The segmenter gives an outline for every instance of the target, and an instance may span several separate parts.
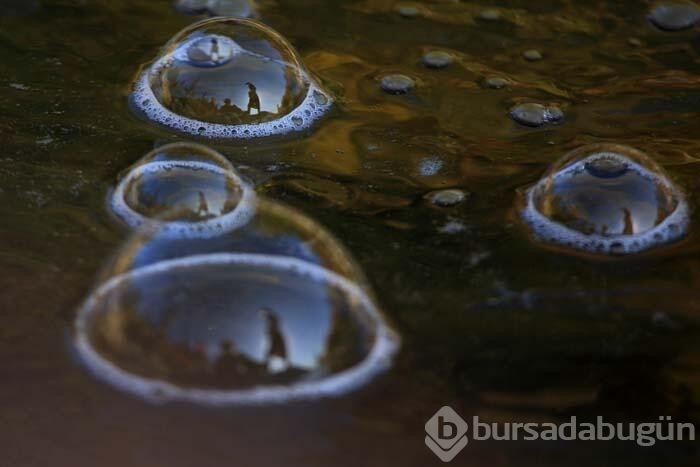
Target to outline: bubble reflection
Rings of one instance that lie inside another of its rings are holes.
[[[131,228],[147,223],[155,223],[175,237],[211,237],[245,224],[253,214],[255,197],[252,187],[238,175],[229,162],[218,153],[201,145],[190,143],[175,143],[158,148],[145,156],[131,168],[121,180],[111,197],[110,206],[114,214]],[[159,222],[158,217],[168,212],[168,222]]]
[[[658,165],[645,155],[635,149],[618,145],[600,144],[582,147],[566,156],[549,170],[548,174],[527,192],[526,208],[522,212],[523,218],[537,239],[593,253],[614,254],[635,253],[676,240],[685,234],[688,224],[688,210],[684,198]]]
[[[278,34],[262,24],[251,20],[231,18],[215,18],[197,23],[180,32],[166,45],[161,54],[136,81],[131,97],[133,107],[149,120],[177,131],[209,138],[243,139],[282,134],[307,128],[327,111],[333,101],[309,74],[290,45]]]
[[[194,256],[161,262],[114,277],[92,294],[80,311],[75,325],[77,350],[86,366],[99,378],[122,390],[154,402],[177,400],[212,405],[271,403],[341,394],[364,384],[379,372],[387,368],[396,346],[396,340],[367,295],[349,280],[306,262],[284,257],[248,254],[219,254]]]

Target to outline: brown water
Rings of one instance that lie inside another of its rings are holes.
[[[394,369],[363,390],[339,399],[262,408],[212,410],[183,405],[153,406],[118,392],[92,378],[72,359],[67,342],[75,309],[92,285],[99,268],[127,235],[108,215],[104,199],[121,172],[160,142],[177,138],[134,117],[127,106],[128,86],[136,73],[172,35],[195,19],[174,12],[168,1],[57,0],[24,17],[0,17],[0,314],[0,466],[75,466],[314,465],[418,466],[442,464],[424,445],[424,423],[442,406],[449,405],[465,418],[478,415],[485,421],[537,422],[604,417],[612,422],[657,421],[659,416],[700,423],[700,258],[694,221],[686,241],[627,259],[601,260],[544,248],[530,240],[515,216],[516,191],[536,181],[551,162],[583,143],[609,141],[630,145],[651,154],[685,192],[691,207],[699,205],[700,37],[698,28],[665,33],[646,22],[647,1],[435,1],[418,3],[419,17],[401,18],[391,1],[265,0],[260,19],[282,33],[300,52],[308,66],[338,98],[339,105],[313,132],[291,139],[217,147],[269,195],[302,209],[329,227],[353,252],[374,286],[383,307],[403,336],[403,348]],[[471,442],[452,464],[488,466],[625,465],[700,465],[699,443],[665,442],[643,448],[632,442]],[[562,123],[532,129],[514,123],[507,113],[514,104],[530,101],[557,106],[566,114]],[[468,201],[451,208],[437,208],[422,200],[433,189],[455,187],[469,191]],[[406,95],[389,95],[379,89],[379,78],[392,71],[414,77],[418,86]],[[436,48],[452,51],[458,60],[442,71],[425,68],[419,61],[424,52]],[[482,9],[502,7],[501,21],[474,19]],[[506,78],[510,85],[497,91],[481,84],[490,75]],[[521,53],[537,48],[544,59],[527,62]]]

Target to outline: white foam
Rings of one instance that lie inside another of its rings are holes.
[[[160,262],[130,271],[112,278],[93,292],[79,310],[74,325],[74,345],[78,355],[87,368],[98,378],[122,391],[133,394],[153,403],[164,403],[170,401],[182,401],[211,406],[271,404],[341,395],[365,385],[380,373],[389,368],[400,345],[399,336],[388,324],[369,296],[355,283],[339,275],[314,264],[288,257],[254,254],[217,253],[193,256]],[[350,368],[314,381],[305,380],[285,385],[267,385],[244,389],[228,390],[197,388],[184,388],[160,379],[149,378],[129,373],[103,357],[92,346],[88,335],[91,316],[98,310],[100,301],[113,290],[123,284],[174,270],[208,265],[227,265],[268,267],[285,270],[311,281],[320,282],[339,289],[361,304],[364,315],[359,318],[374,330],[374,341],[371,348],[363,360]]]
[[[641,176],[668,189],[677,202],[676,208],[660,224],[649,230],[636,234],[623,234],[611,236],[596,234],[586,234],[549,219],[536,208],[534,198],[537,191],[545,188],[552,181],[545,177],[527,191],[525,208],[521,210],[521,216],[525,223],[529,225],[536,239],[548,243],[556,244],[591,253],[614,254],[629,254],[638,253],[647,249],[676,241],[686,234],[690,220],[689,209],[683,195],[670,180],[663,175],[654,173],[636,162],[620,154],[603,151],[589,156],[573,163],[554,175],[554,178],[568,178],[584,170],[586,162],[593,162],[600,159],[614,159]]]
[[[164,67],[170,66],[174,58],[172,53],[162,57],[142,72],[135,82],[131,96],[131,104],[148,119],[176,131],[201,137],[216,139],[251,139],[291,133],[305,130],[311,127],[314,122],[322,117],[332,105],[333,101],[332,97],[321,88],[309,74],[302,69],[298,70],[308,84],[307,94],[302,102],[289,113],[273,121],[259,123],[232,125],[206,122],[179,115],[164,107],[157,99],[150,86],[150,77],[158,72]],[[269,60],[281,63],[286,66],[294,65],[260,55],[241,48],[239,52],[257,56]]]
[[[154,161],[135,167],[121,180],[112,194],[110,205],[113,213],[126,224],[133,228],[148,224],[157,230],[165,238],[210,238],[236,229],[246,225],[255,214],[256,210],[256,195],[252,186],[241,178],[234,170],[225,170],[213,164],[197,161]],[[176,221],[165,221],[149,218],[131,208],[125,199],[125,192],[131,181],[138,177],[146,174],[162,172],[175,168],[194,170],[204,170],[216,174],[231,178],[242,191],[241,197],[234,209],[220,216],[196,222]]]

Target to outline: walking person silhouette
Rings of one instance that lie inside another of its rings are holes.
[[[256,87],[250,82],[245,82],[249,89],[248,92],[248,101],[247,112],[250,116],[252,109],[256,109],[258,115],[260,112],[260,100],[257,91]]]
[[[265,356],[265,362],[269,371],[273,373],[279,373],[287,370],[289,366],[286,343],[280,327],[279,319],[275,313],[268,308],[262,308],[258,311],[265,321],[265,331],[267,339],[267,346]]]

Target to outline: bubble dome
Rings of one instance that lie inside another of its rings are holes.
[[[254,210],[255,198],[253,187],[240,177],[228,160],[217,152],[205,146],[193,143],[172,143],[153,150],[132,166],[113,191],[109,204],[113,213],[128,226],[137,227],[147,222],[160,223],[160,230],[176,237],[210,237],[235,228],[248,222]],[[166,213],[168,217],[167,221],[157,219]]]
[[[164,231],[165,221],[138,229],[104,269],[100,284],[80,307],[74,325],[74,347],[80,360],[96,377],[121,390],[155,403],[183,401],[207,405],[265,404],[340,395],[364,385],[390,366],[400,340],[376,305],[364,276],[345,248],[331,234],[302,213],[270,200],[259,198],[254,217],[246,225],[212,238],[175,238]]]
[[[209,138],[239,140],[285,134],[306,129],[327,112],[332,104],[332,98],[309,73],[290,44],[272,29],[254,20],[229,17],[219,17],[198,22],[179,32],[164,46],[159,55],[137,78],[130,97],[132,107],[147,120],[181,133]]]
[[[363,274],[345,247],[329,232],[315,221],[296,209],[258,195],[248,220],[232,229],[218,231],[218,235],[204,236],[175,235],[170,225],[172,219],[178,219],[179,211],[168,213],[136,230],[103,269],[100,276],[102,280],[160,262],[190,256],[225,253],[248,253],[281,256],[293,258],[320,266],[360,284],[366,284]]]
[[[631,254],[674,241],[685,235],[689,222],[688,208],[682,193],[669,179],[661,167],[643,153],[631,147],[613,144],[595,144],[579,148],[569,153],[551,167],[542,179],[526,192],[525,208],[521,212],[521,216],[537,240],[591,253],[608,254]]]

